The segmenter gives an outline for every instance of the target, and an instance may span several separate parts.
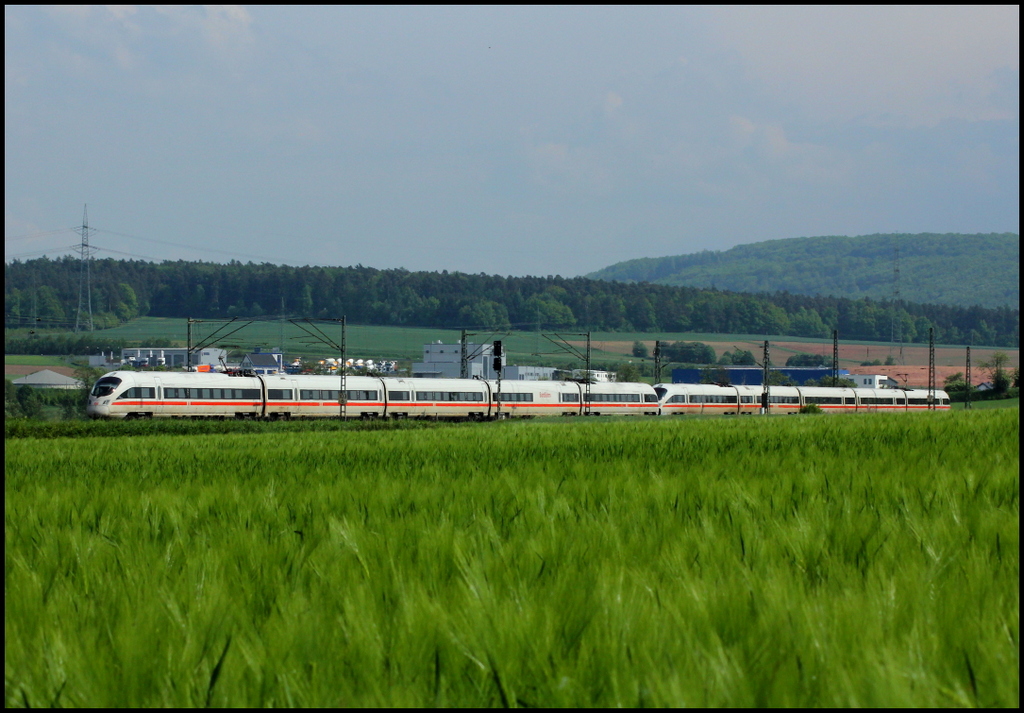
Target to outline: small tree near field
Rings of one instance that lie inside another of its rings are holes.
[[[981,364],[982,368],[988,370],[993,384],[993,391],[997,394],[1005,394],[1009,390],[1010,384],[1010,379],[1005,368],[1010,360],[1006,352],[998,351],[993,354],[991,359]]]
[[[641,378],[639,369],[631,363],[626,363],[616,366],[616,382],[639,382]]]

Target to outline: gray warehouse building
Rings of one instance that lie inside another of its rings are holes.
[[[424,345],[423,361],[412,363],[413,378],[461,378],[461,343],[445,344],[440,341]],[[468,377],[492,380],[498,378],[493,369],[492,344],[482,344],[466,343],[467,355]],[[507,366],[504,353],[502,359],[502,380],[537,380],[552,379],[555,369],[550,367],[530,366]]]
[[[445,344],[439,341],[423,345],[423,361],[412,363],[413,378],[460,378],[462,344]],[[467,343],[467,362],[469,378],[494,379],[496,375],[492,368],[492,344]],[[502,366],[506,363],[502,354]]]

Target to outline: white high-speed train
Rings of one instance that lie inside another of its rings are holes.
[[[341,379],[337,376],[293,375],[238,375],[184,372],[114,371],[98,379],[90,394],[87,412],[92,418],[149,418],[156,417],[270,419],[317,418],[451,418],[477,420],[550,415],[604,415],[750,414],[760,412],[761,387],[681,384],[595,383],[588,385],[570,381],[502,381],[500,393],[496,381],[452,379],[422,379],[346,376],[344,405],[341,401]],[[791,387],[773,386],[770,390],[770,411],[776,413],[796,413],[806,404],[817,404],[825,412],[905,411],[930,409],[926,391]],[[936,409],[949,410],[949,396],[937,390],[933,402]]]

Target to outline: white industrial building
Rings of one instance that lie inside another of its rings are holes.
[[[850,374],[842,377],[854,381],[857,388],[871,388],[875,389],[884,388],[898,388],[898,382],[894,379],[886,375],[872,375]]]
[[[186,366],[188,349],[184,348],[150,348],[124,348],[121,354],[122,364],[137,367],[149,367],[164,366],[173,368]],[[193,351],[192,360],[193,366],[201,365],[218,366],[227,356],[227,350],[209,347]]]
[[[615,372],[592,370],[589,373],[589,381],[592,383],[608,383],[616,381],[617,375]],[[583,380],[587,378],[588,372],[584,369],[574,369],[572,372],[572,379]]]
[[[533,366],[506,366],[503,371],[503,379],[512,381],[516,380],[525,381],[533,381],[554,380],[556,369],[551,367]]]

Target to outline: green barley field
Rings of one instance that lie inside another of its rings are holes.
[[[5,705],[11,706],[1019,706],[1019,410],[998,410],[936,414],[721,419],[567,420],[455,425],[419,429],[142,434],[127,437],[7,438],[5,472]]]

